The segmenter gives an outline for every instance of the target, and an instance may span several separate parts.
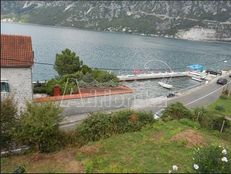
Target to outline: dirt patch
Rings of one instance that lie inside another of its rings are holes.
[[[71,173],[78,173],[83,171],[83,167],[81,163],[78,160],[77,162],[75,158],[77,150],[78,149],[72,148],[68,148],[64,150],[66,151],[61,151],[47,157],[46,159],[50,161],[50,160],[54,160],[56,164],[60,165],[58,166],[63,166],[64,170]]]
[[[69,161],[67,165],[64,166],[66,167],[68,172],[71,173],[78,173],[83,171],[83,167],[81,163],[75,160],[71,160],[73,161]]]
[[[60,151],[51,155],[47,156],[47,159],[53,160],[51,159],[58,161],[59,161],[61,158],[63,162],[67,162],[73,160],[75,157],[77,149],[73,148],[66,148],[65,151]]]
[[[78,150],[81,152],[85,154],[89,155],[97,153],[99,149],[99,145],[86,145],[82,147]]]
[[[41,168],[50,169],[55,170],[53,171],[57,172],[60,170],[70,173],[79,173],[83,171],[83,167],[81,163],[75,159],[76,153],[79,150],[75,148],[65,148],[67,149],[57,152],[45,154],[39,153],[30,154],[29,161],[33,161],[33,165],[31,166],[25,166],[27,167],[29,172],[35,172],[33,171],[40,172]]]
[[[129,117],[129,121],[133,123],[137,122],[138,118],[138,116],[134,113],[130,116]]]
[[[198,146],[202,146],[206,144],[204,141],[202,136],[197,132],[193,130],[189,129],[190,130],[185,130],[175,135],[171,138],[171,141],[184,141],[186,142],[186,146],[189,147]]]
[[[151,135],[151,139],[156,142],[159,142],[163,136],[163,132],[156,132],[152,137]]]
[[[35,153],[30,156],[30,161],[35,162],[39,161],[44,159],[44,155],[40,153]]]

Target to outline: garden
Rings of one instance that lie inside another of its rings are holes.
[[[83,63],[80,59],[76,54],[76,53],[68,49],[64,49],[60,54],[56,54],[56,58],[54,68],[57,72],[58,75],[54,78],[47,81],[43,84],[39,83],[34,84],[34,86],[33,90],[34,94],[40,94],[38,93],[45,94],[52,96],[53,94],[53,90],[54,86],[58,86],[61,90],[61,94],[65,95],[66,94],[75,94],[79,93],[79,88],[106,88],[115,87],[119,85],[119,81],[116,75],[112,73],[107,71],[94,68],[91,68]]]

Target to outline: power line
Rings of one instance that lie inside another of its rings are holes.
[[[20,62],[25,63],[31,63],[38,64],[47,65],[54,66],[54,64],[41,62],[31,61],[21,60],[8,58],[4,58],[2,59],[1,57],[1,60],[8,60]]]

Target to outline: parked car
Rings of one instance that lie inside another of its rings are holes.
[[[218,72],[213,70],[206,70],[207,75],[208,74],[217,75],[222,75],[222,72]]]
[[[223,85],[227,84],[228,80],[227,82],[227,79],[223,78],[219,78],[217,81],[217,84]]]
[[[154,119],[158,119],[162,116],[163,112],[165,109],[161,109],[154,114]]]
[[[169,93],[167,96],[167,98],[170,98],[175,96],[175,93]]]

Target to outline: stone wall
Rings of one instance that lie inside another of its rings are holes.
[[[32,72],[31,68],[1,68],[1,79],[5,79],[8,80],[10,91],[10,95],[13,95],[18,107],[19,111],[23,110],[25,108],[25,104],[26,100],[31,101],[32,99]]]

